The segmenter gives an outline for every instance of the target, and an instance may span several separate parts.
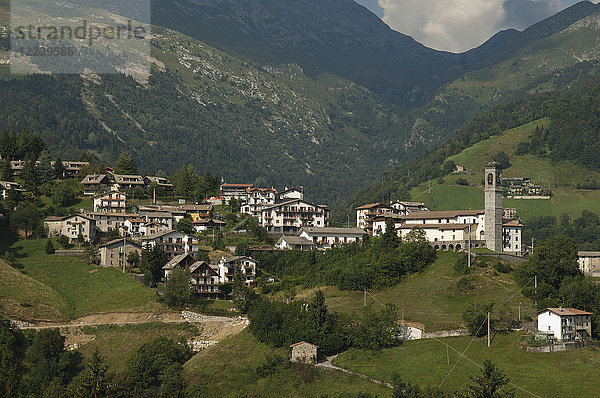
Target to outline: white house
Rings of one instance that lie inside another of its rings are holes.
[[[25,190],[20,184],[14,182],[4,181],[0,181],[0,199],[4,200],[8,199],[11,191],[19,195],[26,191]]]
[[[64,217],[47,217],[44,221],[44,228],[48,237],[54,237],[62,235],[68,237],[71,242],[77,241],[78,237],[81,235],[86,243],[94,240],[96,235],[96,221],[92,218],[82,214],[75,214]]]
[[[120,231],[121,228],[129,218],[138,218],[139,216],[135,214],[121,213],[97,212],[90,212],[85,214],[92,218],[96,221],[96,225],[99,230],[103,232],[107,232],[110,230]]]
[[[417,212],[428,211],[428,209],[424,203],[420,202],[398,201],[391,204],[390,206],[394,209],[396,214],[405,215],[409,214],[413,212]]]
[[[280,250],[312,250],[316,248],[316,244],[309,240],[305,238],[297,236],[290,236],[282,235],[275,245],[276,248]]]
[[[523,250],[522,239],[522,232],[523,226],[518,220],[513,220],[503,223],[503,252],[517,255],[521,255]]]
[[[364,230],[356,228],[311,227],[303,227],[300,231],[299,237],[315,244],[319,249],[328,249],[333,247],[346,245],[356,242],[360,243],[366,234]]]
[[[583,274],[587,276],[600,276],[600,252],[584,251],[580,251],[578,254],[578,261],[580,269]]]
[[[222,200],[227,204],[229,204],[229,201],[233,198],[242,202],[246,202],[248,198],[248,194],[247,190],[253,187],[253,184],[227,184],[223,183],[225,184],[221,184],[220,191]]]
[[[126,213],[126,195],[118,192],[108,192],[102,194],[96,195],[93,200],[94,212],[111,213]]]
[[[245,275],[245,283],[248,285],[255,285],[256,269],[257,262],[250,257],[242,256],[238,256],[231,258],[227,258],[223,256],[218,262],[219,274],[222,283],[233,283],[235,272],[235,267],[240,266],[243,274]]]
[[[276,189],[272,188],[256,188],[252,187],[246,189],[247,195],[246,203],[241,207],[241,213],[250,215],[255,216],[259,216],[260,212],[264,207],[275,204],[278,194]]]
[[[141,175],[123,175],[113,174],[114,181],[112,189],[116,191],[124,191],[131,190],[137,188],[144,189],[146,185],[144,179]]]
[[[543,310],[538,313],[537,327],[538,331],[554,335],[557,340],[568,342],[571,341],[581,341],[589,339],[592,334],[592,322],[591,317],[593,313],[571,308],[548,308]]]
[[[374,203],[361,206],[356,208],[356,226],[360,229],[364,229],[367,233],[372,234],[373,228],[372,224],[372,220],[376,217],[382,214],[395,213],[395,210],[391,207],[387,205],[380,203]]]
[[[436,250],[442,250],[459,251],[468,247],[469,239],[474,247],[484,246],[483,243],[475,240],[478,224],[457,224],[449,223],[447,224],[404,224],[397,229],[398,235],[404,238],[414,229],[422,230],[425,234],[425,238],[431,243]]]
[[[328,226],[331,211],[326,206],[318,205],[298,199],[297,199],[265,207],[261,211],[259,219],[260,225],[272,233],[287,234],[292,234],[296,233],[303,227],[324,227]]]
[[[170,259],[182,254],[190,254],[195,255],[199,250],[199,241],[196,237],[177,231],[170,230],[172,231],[164,231],[151,235],[145,237],[141,239],[143,243],[144,247],[152,247],[159,246],[165,251]]]
[[[304,194],[303,190],[294,188],[286,187],[283,191],[279,192],[277,196],[277,202],[283,202],[296,199],[303,200],[304,200]]]
[[[374,217],[371,219],[372,227],[372,236],[379,236],[386,232],[387,226],[387,220],[391,218],[394,222],[395,228],[396,230],[402,226],[404,222],[403,216],[399,214],[389,213],[385,213]]]

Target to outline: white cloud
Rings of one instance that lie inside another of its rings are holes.
[[[502,29],[511,28],[523,29],[562,10],[580,0],[378,0],[379,5],[384,11],[383,20],[395,30],[411,36],[416,40],[432,48],[456,52],[461,52],[478,46]],[[598,4],[598,0],[593,1]]]
[[[505,18],[504,0],[379,0],[379,5],[384,11],[383,20],[394,29],[411,36],[416,40],[432,48],[457,52],[467,50],[478,45],[496,33],[496,28]]]

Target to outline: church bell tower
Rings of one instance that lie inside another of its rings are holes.
[[[500,254],[503,250],[503,216],[502,193],[502,169],[499,163],[494,160],[485,167],[485,239],[487,248]]]

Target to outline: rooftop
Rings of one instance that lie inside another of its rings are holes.
[[[558,308],[547,308],[543,310],[538,312],[538,314],[548,311],[552,312],[558,315],[574,316],[575,315],[593,315],[593,313],[573,308],[560,307]]]
[[[413,212],[403,217],[407,220],[424,219],[434,219],[449,218],[453,218],[461,216],[475,216],[485,214],[485,210],[455,210],[451,211],[431,211]]]

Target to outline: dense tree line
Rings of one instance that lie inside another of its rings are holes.
[[[415,231],[402,240],[393,234],[389,238],[385,235],[381,238],[372,238],[360,244],[352,244],[343,248],[337,248],[324,252],[306,252],[296,251],[268,253],[261,253],[256,256],[259,261],[263,271],[274,274],[282,278],[288,277],[305,286],[313,286],[321,284],[335,285],[344,290],[360,290],[364,288],[379,288],[387,286],[392,286],[400,282],[404,276],[425,270],[435,259],[435,251],[428,243],[420,231]],[[264,287],[269,290],[273,287]]]
[[[185,341],[160,337],[143,344],[128,356],[126,370],[122,373],[110,372],[100,352],[96,351],[85,361],[78,351],[66,351],[65,346],[65,337],[61,335],[58,329],[45,329],[35,332],[24,333],[12,326],[8,320],[0,319],[0,396],[9,398],[30,397],[73,397],[77,398],[102,397],[121,397],[140,396],[179,397],[184,396],[187,386],[183,376],[183,364],[193,355]]]
[[[379,311],[367,306],[358,317],[354,318],[329,310],[325,302],[325,298],[322,291],[318,291],[308,302],[291,300],[285,301],[273,301],[263,297],[256,298],[250,305],[249,315],[251,331],[259,340],[277,347],[284,347],[300,341],[308,341],[319,346],[319,351],[324,354],[332,354],[349,347],[355,347],[375,350],[400,344],[398,325],[398,312],[393,306],[386,306]]]
[[[596,214],[587,210],[583,210],[579,218],[572,219],[569,215],[564,214],[558,218],[554,216],[548,216],[532,217],[526,221],[523,233],[523,242],[531,242],[532,237],[536,242],[541,242],[553,236],[565,235],[574,240],[580,250],[600,250],[600,217]]]

